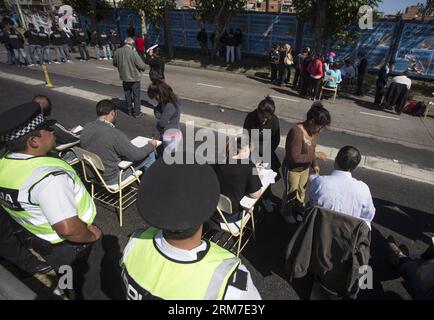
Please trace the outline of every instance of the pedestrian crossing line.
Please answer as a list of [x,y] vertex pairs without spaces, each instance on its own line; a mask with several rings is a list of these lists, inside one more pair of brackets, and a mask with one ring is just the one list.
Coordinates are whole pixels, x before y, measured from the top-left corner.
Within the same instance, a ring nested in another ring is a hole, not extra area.
[[364,112],[360,112],[361,114],[373,116],[384,118],[396,120],[398,120],[398,121],[402,119],[394,117],[393,117],[381,115],[370,113]]
[[293,102],[299,102],[299,100],[292,99],[278,96],[271,95],[269,96],[273,98],[285,100]]
[[110,68],[109,68],[97,66],[96,68],[103,69],[104,70],[108,70],[113,71],[116,69]]
[[213,85],[201,83],[196,83],[197,85],[210,87],[222,89],[224,87]]
[[0,78],[4,78],[5,79],[14,81],[19,82],[30,85],[40,85],[45,84],[45,82],[40,80],[35,79],[17,75],[12,74],[3,72],[0,72]]

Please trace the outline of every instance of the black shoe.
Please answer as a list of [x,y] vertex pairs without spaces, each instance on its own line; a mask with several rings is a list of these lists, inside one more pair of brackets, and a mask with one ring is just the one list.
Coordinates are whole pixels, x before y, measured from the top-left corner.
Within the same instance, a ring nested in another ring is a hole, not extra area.
[[141,118],[145,116],[145,114],[141,112],[136,114],[133,113],[132,116],[135,118]]

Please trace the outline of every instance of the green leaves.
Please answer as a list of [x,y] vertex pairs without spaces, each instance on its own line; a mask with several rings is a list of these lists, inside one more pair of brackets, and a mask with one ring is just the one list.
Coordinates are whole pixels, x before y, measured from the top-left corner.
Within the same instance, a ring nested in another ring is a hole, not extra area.
[[327,2],[325,16],[325,35],[326,39],[334,41],[342,41],[345,43],[351,44],[358,40],[360,33],[356,30],[354,30],[350,27],[357,24],[360,17],[359,8],[364,5],[371,6],[374,10],[381,2],[381,0],[312,0],[308,1],[304,0],[293,0],[293,5],[295,6],[297,18],[303,21],[310,21],[314,24],[317,17],[320,13],[317,9],[318,1],[323,1]]
[[175,8],[175,0],[125,0],[121,2],[120,6],[131,9],[137,11],[142,10],[145,14],[147,20],[158,30],[160,26],[164,19],[164,12],[166,5],[170,9]]

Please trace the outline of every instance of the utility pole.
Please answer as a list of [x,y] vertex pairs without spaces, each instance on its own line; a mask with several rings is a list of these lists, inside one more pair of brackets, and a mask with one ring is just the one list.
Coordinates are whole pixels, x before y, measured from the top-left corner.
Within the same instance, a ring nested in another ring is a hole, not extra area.
[[18,13],[20,18],[21,24],[23,28],[26,28],[25,22],[22,12],[21,7],[19,3],[19,0],[15,0],[15,4],[17,8]]

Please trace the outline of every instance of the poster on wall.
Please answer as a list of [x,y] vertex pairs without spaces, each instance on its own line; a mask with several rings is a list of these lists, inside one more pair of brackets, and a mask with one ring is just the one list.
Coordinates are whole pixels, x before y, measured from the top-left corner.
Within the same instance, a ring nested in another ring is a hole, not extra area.
[[434,79],[434,25],[425,23],[406,23],[403,28],[397,51],[395,57],[395,64],[393,67],[393,72],[397,73],[408,72],[411,77],[417,77]]

